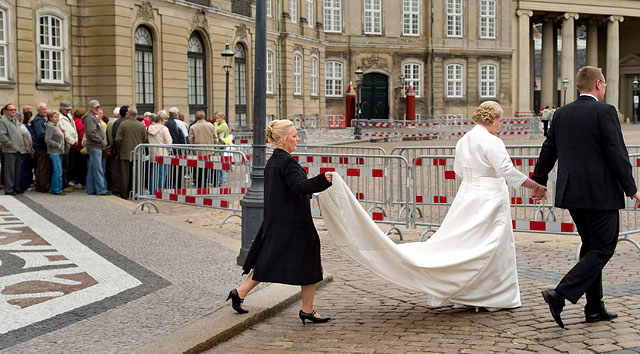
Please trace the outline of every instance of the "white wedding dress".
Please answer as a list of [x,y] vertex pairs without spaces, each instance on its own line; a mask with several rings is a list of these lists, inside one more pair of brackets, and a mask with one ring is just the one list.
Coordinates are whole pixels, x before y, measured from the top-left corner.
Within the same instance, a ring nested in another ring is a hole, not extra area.
[[484,307],[490,310],[519,307],[521,303],[516,267],[515,248],[510,211],[510,202],[508,190],[505,180],[512,186],[519,186],[528,178],[514,167],[502,141],[490,133],[482,125],[478,125],[457,142],[454,166],[455,174],[463,179],[456,196],[440,228],[425,242],[396,244],[385,235],[361,206],[339,175],[334,174],[332,187],[319,195],[319,202],[323,218],[330,234],[344,252],[374,273],[389,281],[404,287],[427,293],[428,306],[461,305]]

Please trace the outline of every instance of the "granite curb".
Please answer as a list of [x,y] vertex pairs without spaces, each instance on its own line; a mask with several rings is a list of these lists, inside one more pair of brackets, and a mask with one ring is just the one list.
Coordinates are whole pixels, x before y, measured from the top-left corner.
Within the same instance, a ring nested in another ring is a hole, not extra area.
[[[247,316],[237,314],[227,305],[171,333],[166,333],[131,351],[132,354],[199,353],[212,348],[218,344],[228,340],[241,333],[246,329],[275,315],[300,299],[301,295],[300,287],[281,284],[270,284],[247,295],[247,304],[243,307],[250,311]],[[332,275],[326,274],[323,280],[317,284],[317,289],[334,280]]]

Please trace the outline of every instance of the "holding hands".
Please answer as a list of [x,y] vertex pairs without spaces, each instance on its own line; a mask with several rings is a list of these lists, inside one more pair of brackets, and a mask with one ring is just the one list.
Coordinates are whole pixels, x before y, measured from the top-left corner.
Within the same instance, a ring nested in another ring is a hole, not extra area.
[[330,183],[332,183],[332,178],[333,172],[328,171],[324,173],[326,180]]
[[536,203],[541,203],[545,201],[547,197],[546,193],[547,191],[547,187],[538,184],[537,187],[533,188],[531,194],[532,197]]

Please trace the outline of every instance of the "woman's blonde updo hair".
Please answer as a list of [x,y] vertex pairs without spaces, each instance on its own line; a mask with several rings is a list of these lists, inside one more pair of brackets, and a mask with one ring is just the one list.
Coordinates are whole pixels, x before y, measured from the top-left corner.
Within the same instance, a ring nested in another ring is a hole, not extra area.
[[472,116],[474,121],[483,124],[491,124],[495,119],[503,115],[503,110],[501,106],[497,102],[493,101],[485,101],[477,108]]
[[266,130],[266,135],[270,144],[278,144],[288,135],[289,131],[289,127],[293,126],[293,122],[287,119],[283,119],[281,120],[274,120],[267,125]]

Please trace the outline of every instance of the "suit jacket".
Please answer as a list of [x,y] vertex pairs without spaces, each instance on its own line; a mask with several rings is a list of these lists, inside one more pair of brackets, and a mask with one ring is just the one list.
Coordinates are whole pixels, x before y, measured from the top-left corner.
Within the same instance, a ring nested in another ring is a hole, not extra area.
[[612,210],[625,208],[624,195],[631,196],[637,191],[627,150],[623,138],[615,107],[598,101],[591,96],[580,96],[577,100],[559,109],[555,112],[547,138],[543,144],[532,179],[545,186],[549,175],[557,159],[558,163],[555,202],[556,207],[567,208]]

